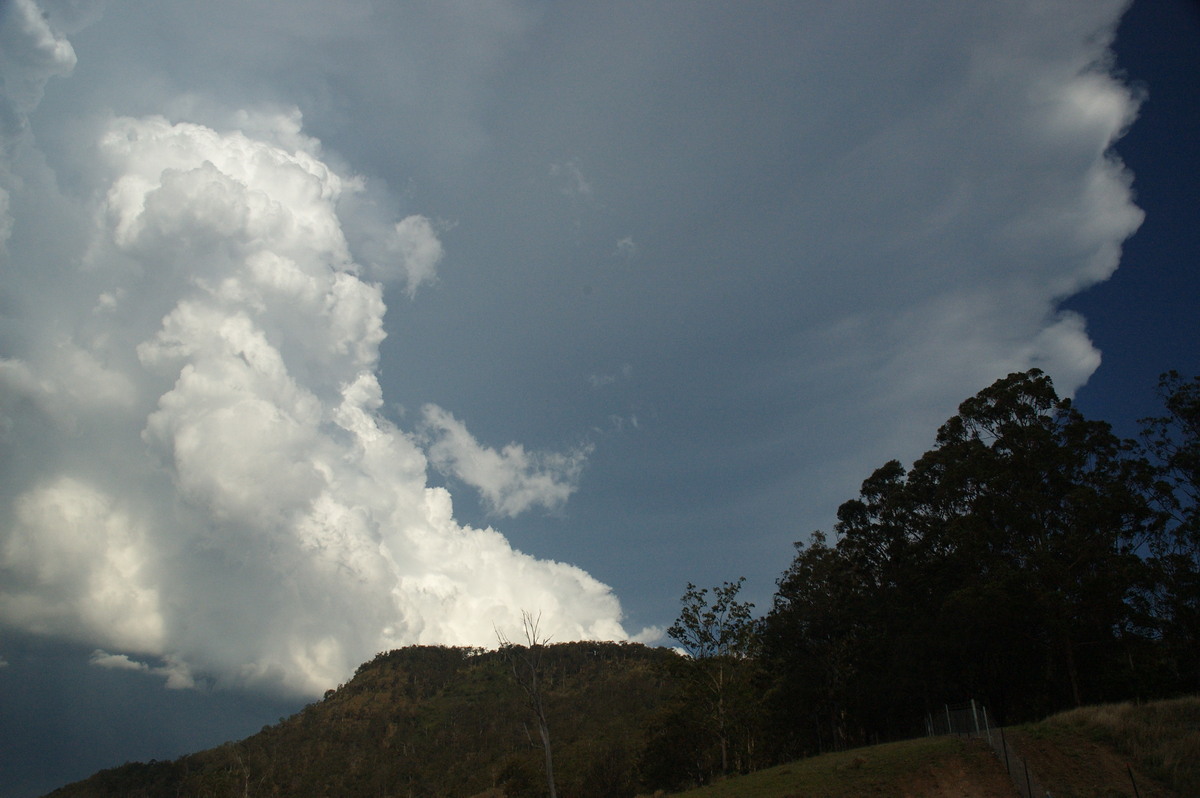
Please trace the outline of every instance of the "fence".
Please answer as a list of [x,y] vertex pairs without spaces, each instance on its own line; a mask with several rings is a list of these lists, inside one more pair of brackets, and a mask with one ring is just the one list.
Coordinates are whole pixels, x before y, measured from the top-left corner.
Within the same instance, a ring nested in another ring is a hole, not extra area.
[[1024,758],[1008,746],[1003,728],[997,726],[985,706],[973,700],[963,704],[945,705],[942,711],[931,713],[926,716],[926,729],[929,736],[950,734],[985,739],[1005,768],[1022,798],[1044,798],[1049,795],[1033,774]]
[[929,736],[949,734],[977,737],[982,736],[991,739],[991,734],[995,724],[986,707],[972,700],[966,703],[953,705],[945,705],[942,711],[928,714],[926,718],[926,729]]

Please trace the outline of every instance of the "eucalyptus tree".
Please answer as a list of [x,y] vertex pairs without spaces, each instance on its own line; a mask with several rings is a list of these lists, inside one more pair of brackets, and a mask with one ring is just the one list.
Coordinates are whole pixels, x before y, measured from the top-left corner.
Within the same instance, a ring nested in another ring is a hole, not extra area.
[[[863,482],[859,497],[840,506],[832,547],[820,536],[803,548],[782,578],[763,633],[768,659],[780,673],[807,674],[828,687],[818,699],[828,720],[820,729],[823,740],[861,742],[873,734],[897,735],[938,702],[976,696],[1014,720],[1085,701],[1125,697],[1141,674],[1135,663],[1154,634],[1137,609],[1156,575],[1142,555],[1162,534],[1161,516],[1148,500],[1152,472],[1130,443],[1117,438],[1106,423],[1088,420],[1056,393],[1048,375],[1033,370],[1008,375],[969,399],[937,432],[935,446],[906,471],[897,461],[888,462]],[[774,694],[787,697],[786,685]]]
[[730,772],[731,741],[736,731],[741,734],[737,750],[738,765],[745,769],[751,768],[755,735],[747,726],[755,713],[750,682],[753,666],[751,660],[757,640],[756,624],[751,614],[754,604],[736,599],[745,579],[741,578],[712,589],[712,600],[707,588],[701,589],[688,582],[682,601],[681,613],[667,634],[681,645],[687,655],[682,667],[694,697],[704,708],[705,722],[718,747],[721,773]]
[[1161,571],[1162,579],[1149,609],[1162,621],[1168,666],[1182,683],[1182,690],[1200,691],[1200,375],[1188,381],[1172,370],[1160,376],[1158,391],[1165,412],[1159,416],[1142,419],[1142,445],[1155,470],[1153,498],[1163,517],[1163,533],[1153,548],[1151,559]]

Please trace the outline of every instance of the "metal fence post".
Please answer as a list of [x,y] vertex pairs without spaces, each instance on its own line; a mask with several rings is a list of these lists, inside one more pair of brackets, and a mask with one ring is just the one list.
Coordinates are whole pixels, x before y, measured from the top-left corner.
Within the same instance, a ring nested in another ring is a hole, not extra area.
[[1128,762],[1126,766],[1128,774],[1134,790],[1135,798],[1140,798],[1140,793],[1137,786],[1131,766]]

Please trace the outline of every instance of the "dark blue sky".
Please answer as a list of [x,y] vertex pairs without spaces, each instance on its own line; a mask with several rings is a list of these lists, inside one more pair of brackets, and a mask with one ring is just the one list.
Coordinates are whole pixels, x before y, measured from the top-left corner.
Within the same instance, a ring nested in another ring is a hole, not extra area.
[[1200,226],[1196,221],[1200,202],[1200,22],[1200,5],[1190,0],[1140,0],[1126,13],[1118,30],[1115,49],[1119,66],[1147,92],[1138,119],[1115,148],[1134,174],[1135,199],[1147,214],[1141,228],[1125,245],[1120,268],[1111,278],[1065,303],[1087,317],[1089,333],[1103,353],[1103,363],[1077,396],[1078,407],[1088,414],[1111,422],[1124,437],[1137,434],[1137,420],[1162,410],[1155,391],[1160,373],[1174,369],[1185,376],[1200,375]]

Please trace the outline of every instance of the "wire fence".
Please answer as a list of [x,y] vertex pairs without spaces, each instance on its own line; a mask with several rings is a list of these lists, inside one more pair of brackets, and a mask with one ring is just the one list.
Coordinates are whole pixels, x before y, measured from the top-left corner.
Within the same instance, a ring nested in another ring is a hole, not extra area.
[[997,726],[986,707],[973,700],[962,704],[945,705],[943,710],[926,715],[926,731],[929,736],[934,736],[951,734],[984,739],[992,749],[1012,780],[1022,798],[1047,798],[1050,794],[1039,782],[1024,758],[1008,745],[1003,728]]

